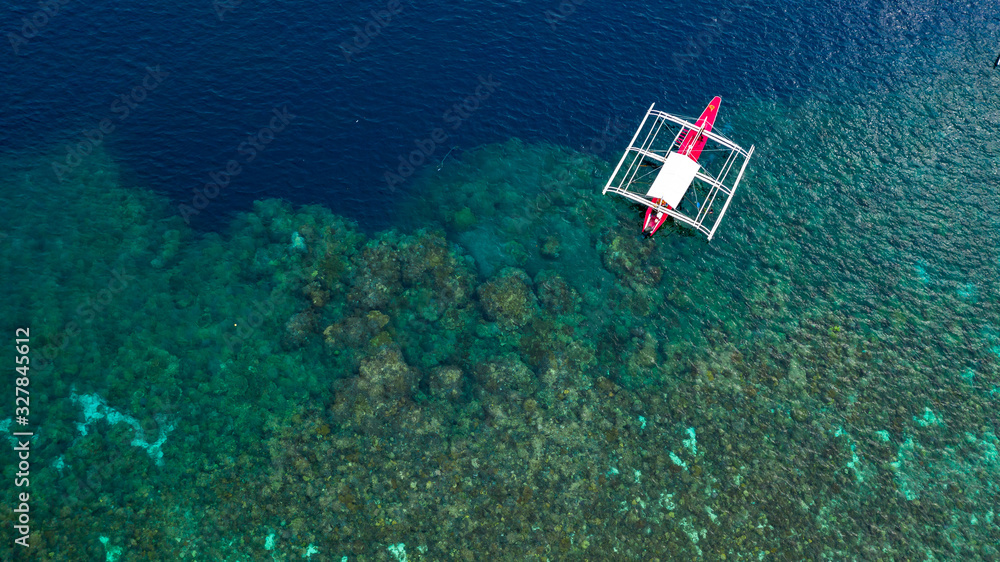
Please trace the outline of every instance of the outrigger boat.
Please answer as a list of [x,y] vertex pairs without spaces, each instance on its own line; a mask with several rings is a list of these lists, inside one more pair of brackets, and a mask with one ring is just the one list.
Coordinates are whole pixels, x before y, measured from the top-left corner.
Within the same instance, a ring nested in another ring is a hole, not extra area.
[[[642,233],[653,236],[669,217],[694,228],[712,239],[730,203],[754,150],[754,145],[747,151],[712,130],[721,104],[721,97],[715,96],[694,124],[673,115],[654,110],[655,103],[649,109],[603,191],[616,193],[647,207],[642,228]],[[715,221],[709,221],[719,200],[723,203]],[[726,183],[734,169],[739,169],[732,183]],[[642,144],[636,144],[641,135]],[[708,145],[708,154],[702,158]]]

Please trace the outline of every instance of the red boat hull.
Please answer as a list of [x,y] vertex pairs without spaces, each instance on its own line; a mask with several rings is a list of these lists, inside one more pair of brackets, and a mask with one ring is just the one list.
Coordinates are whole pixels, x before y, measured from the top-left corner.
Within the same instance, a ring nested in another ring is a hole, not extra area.
[[[695,123],[695,129],[686,131],[681,139],[680,146],[677,152],[686,155],[692,160],[697,162],[708,139],[701,132],[711,132],[721,103],[721,97],[715,96]],[[658,213],[654,217],[652,208],[647,208],[643,225],[643,232],[647,232],[650,237],[660,228],[667,218],[666,213]],[[653,199],[653,203],[660,204],[661,200]]]
[[719,107],[721,104],[721,97],[715,96],[695,123],[695,130],[688,130],[683,137],[678,152],[689,156],[696,163],[708,139],[700,133],[703,127],[705,133],[711,131],[718,113]]
[[[653,215],[653,208],[647,208],[644,221],[643,228],[644,233],[648,231],[648,235],[652,236],[666,220],[667,216],[665,213],[657,213],[657,215]],[[660,204],[660,200],[653,198],[654,203]]]

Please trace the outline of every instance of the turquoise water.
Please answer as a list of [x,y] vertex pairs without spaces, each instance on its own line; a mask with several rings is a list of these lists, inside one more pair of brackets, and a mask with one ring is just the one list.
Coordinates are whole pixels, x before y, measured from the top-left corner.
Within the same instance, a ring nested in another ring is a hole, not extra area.
[[[263,199],[219,232],[193,231],[165,197],[148,189],[113,153],[97,151],[60,184],[49,171],[57,147],[0,161],[0,268],[7,293],[0,306],[9,331],[31,329],[31,551],[4,543],[4,559],[61,560],[943,560],[1000,558],[1000,448],[997,407],[1000,396],[1000,241],[997,234],[998,76],[985,61],[993,56],[958,29],[939,46],[890,60],[881,76],[833,72],[794,97],[737,95],[724,100],[718,129],[757,153],[714,242],[669,224],[652,241],[640,237],[641,209],[600,193],[638,115],[602,154],[517,138],[464,149],[415,176],[411,192],[385,204],[395,228],[371,232],[323,207]],[[14,482],[13,454],[3,456],[4,477]]]

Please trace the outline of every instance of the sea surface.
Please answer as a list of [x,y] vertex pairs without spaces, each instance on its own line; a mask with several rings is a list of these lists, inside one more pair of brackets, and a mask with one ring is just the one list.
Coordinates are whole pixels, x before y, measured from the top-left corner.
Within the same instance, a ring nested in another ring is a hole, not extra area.
[[[590,0],[441,2],[267,2],[216,0],[124,4],[53,1],[8,3],[0,18],[0,319],[9,345],[2,426],[11,446],[0,458],[5,487],[0,560],[310,560],[408,562],[434,560],[1000,560],[1000,198],[999,3],[932,0],[613,3]],[[601,192],[649,105],[694,119],[715,94],[723,98],[715,131],[756,152],[713,241],[671,222],[652,238],[641,237],[642,208]]]

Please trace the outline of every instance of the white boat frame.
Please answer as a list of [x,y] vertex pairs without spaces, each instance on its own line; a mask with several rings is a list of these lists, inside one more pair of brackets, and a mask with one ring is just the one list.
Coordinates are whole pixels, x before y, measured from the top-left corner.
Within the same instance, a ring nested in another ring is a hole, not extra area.
[[[662,165],[667,161],[668,155],[679,147],[682,133],[689,130],[698,132],[700,128],[681,118],[655,109],[652,104],[603,190],[602,194],[615,193],[654,210],[663,213],[703,233],[711,240],[728,208],[755,148],[753,144],[748,151],[713,131],[699,133],[709,140],[705,146],[705,152],[724,152],[724,158],[710,157],[707,163],[705,153],[699,159],[699,168],[694,174],[688,189],[683,194],[683,202],[674,209],[653,202],[649,190],[657,174],[650,172],[640,174],[640,170],[648,160],[659,163],[654,165],[661,171],[666,171]],[[720,212],[713,222],[706,224],[721,193],[725,198]],[[671,144],[655,143],[662,133],[665,137],[672,134]],[[726,183],[740,159],[739,171],[731,185]],[[703,188],[705,195],[702,201],[698,200],[698,187]],[[647,129],[641,144],[635,144],[643,130]],[[694,191],[694,202],[687,196]],[[647,128],[650,117],[654,118]]]

